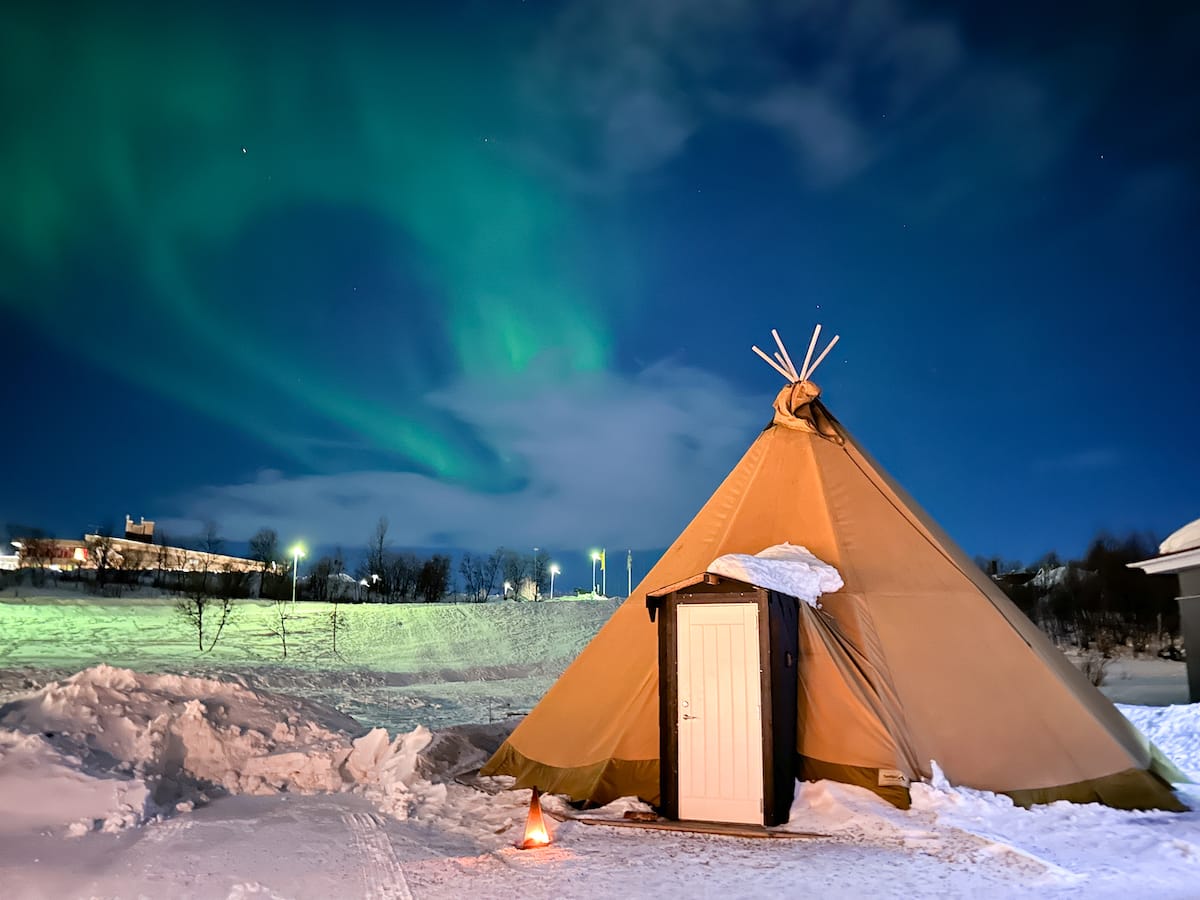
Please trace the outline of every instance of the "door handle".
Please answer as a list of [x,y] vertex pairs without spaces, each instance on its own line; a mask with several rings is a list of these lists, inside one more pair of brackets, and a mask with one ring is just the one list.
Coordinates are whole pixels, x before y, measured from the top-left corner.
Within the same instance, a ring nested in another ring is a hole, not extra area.
[[684,720],[690,720],[697,719],[700,718],[689,714],[683,714],[681,718]]

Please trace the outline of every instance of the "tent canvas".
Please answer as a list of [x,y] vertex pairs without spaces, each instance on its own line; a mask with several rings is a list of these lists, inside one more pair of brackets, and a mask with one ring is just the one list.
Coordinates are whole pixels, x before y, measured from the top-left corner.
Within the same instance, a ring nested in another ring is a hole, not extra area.
[[484,767],[481,774],[514,776],[516,787],[534,787],[600,805],[629,794],[659,804],[659,685],[657,629],[647,616],[646,595],[705,572],[715,558],[730,553],[752,554],[782,542],[802,545],[839,570],[845,586],[822,597],[820,611],[801,603],[797,751],[802,778],[830,778],[864,786],[902,806],[908,801],[907,781],[931,778],[933,760],[954,784],[1009,794],[1020,805],[1055,801],[1100,802],[1120,808],[1184,809],[1168,784],[1186,780],[1007,598],[868,455],[822,404],[815,383],[796,379],[778,393],[771,422],[631,595]]

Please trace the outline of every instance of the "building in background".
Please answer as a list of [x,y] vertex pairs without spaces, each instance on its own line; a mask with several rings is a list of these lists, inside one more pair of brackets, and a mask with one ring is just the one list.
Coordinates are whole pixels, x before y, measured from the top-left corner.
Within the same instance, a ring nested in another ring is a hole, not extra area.
[[[106,568],[126,570],[157,571],[260,572],[263,567],[261,562],[241,557],[197,549],[154,543],[154,522],[143,519],[136,524],[127,514],[123,538],[101,534],[85,534],[82,540],[30,537],[12,541],[12,547],[16,550],[14,568],[35,568],[53,571],[96,570],[103,561]],[[274,571],[279,568],[276,563],[267,568]]]
[[1190,703],[1200,702],[1200,518],[1179,529],[1160,544],[1159,555],[1150,559],[1130,564],[1133,568],[1140,568],[1148,574],[1177,574],[1179,581],[1180,627],[1187,656],[1187,667]]

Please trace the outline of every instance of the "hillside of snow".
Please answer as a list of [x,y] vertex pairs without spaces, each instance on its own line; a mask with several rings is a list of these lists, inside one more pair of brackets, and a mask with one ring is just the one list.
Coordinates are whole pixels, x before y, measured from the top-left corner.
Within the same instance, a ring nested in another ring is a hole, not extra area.
[[29,596],[23,588],[21,597],[0,596],[0,699],[100,663],[140,670],[238,679],[251,686],[328,703],[365,724],[409,731],[419,723],[430,727],[497,720],[528,711],[615,610],[619,600],[588,600],[539,603],[341,605],[335,652],[328,603],[299,603],[287,620],[288,654],[283,656],[274,603],[240,600],[212,653],[198,653],[196,636],[168,598],[95,599],[76,594]]

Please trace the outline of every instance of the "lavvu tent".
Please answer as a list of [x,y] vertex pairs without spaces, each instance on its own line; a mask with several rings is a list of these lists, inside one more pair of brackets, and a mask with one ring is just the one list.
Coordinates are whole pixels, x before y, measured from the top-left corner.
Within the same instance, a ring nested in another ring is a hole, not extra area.
[[908,781],[931,778],[933,760],[952,783],[1007,794],[1021,806],[1054,801],[1100,802],[1119,808],[1183,809],[1168,782],[1186,780],[1007,598],[858,444],[822,403],[808,363],[797,373],[780,342],[779,365],[760,352],[789,381],[776,398],[771,422],[631,595],[480,772],[515,776],[515,787],[532,787],[600,804],[631,794],[657,805],[661,800],[659,631],[647,615],[647,596],[705,573],[712,560],[729,553],[751,554],[783,542],[802,546],[840,571],[845,586],[822,597],[819,608],[799,603],[795,769],[802,779],[828,778],[868,787],[900,806],[908,806]]

